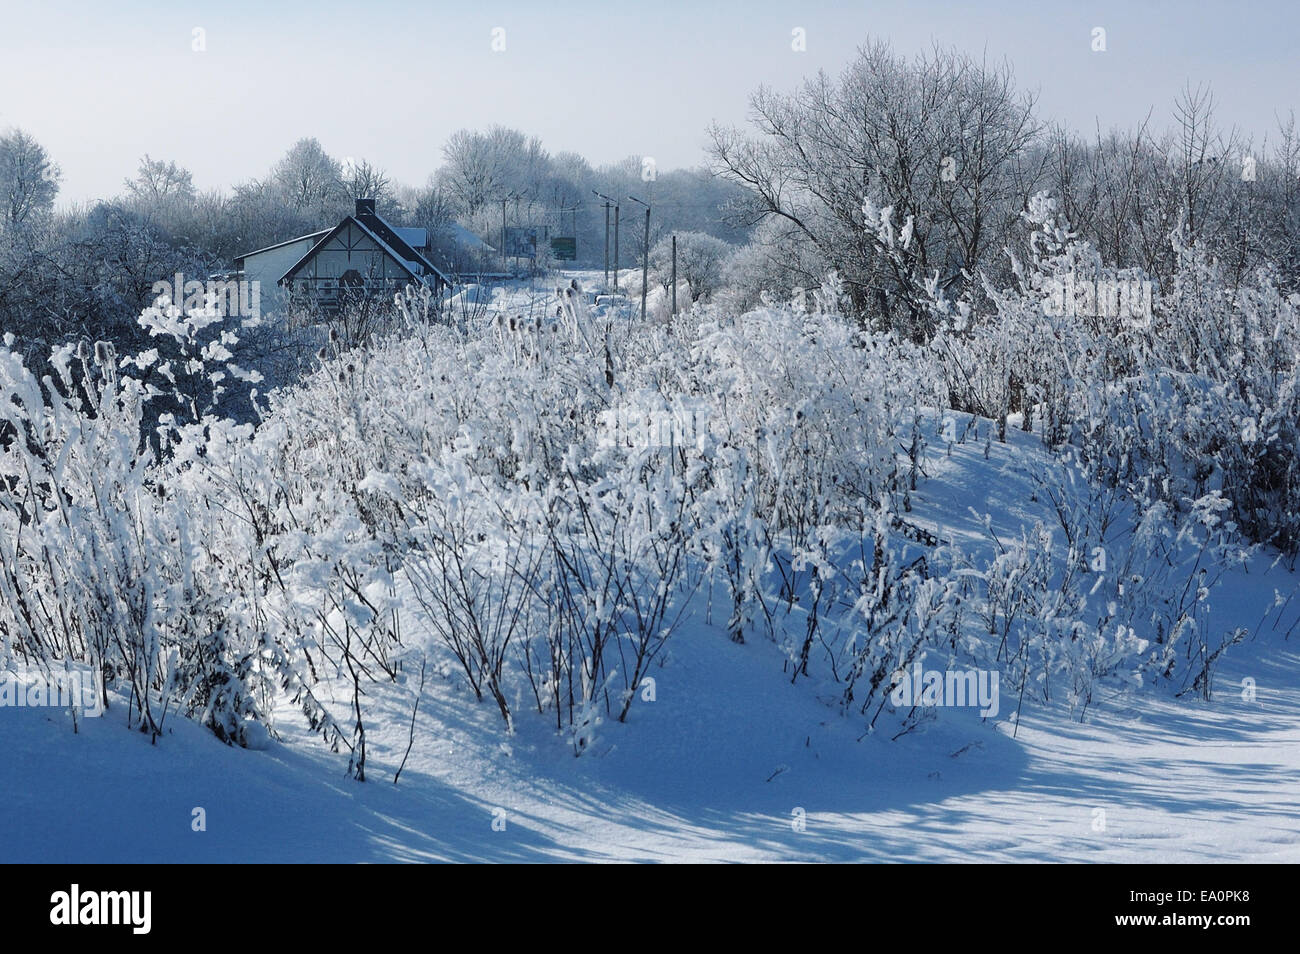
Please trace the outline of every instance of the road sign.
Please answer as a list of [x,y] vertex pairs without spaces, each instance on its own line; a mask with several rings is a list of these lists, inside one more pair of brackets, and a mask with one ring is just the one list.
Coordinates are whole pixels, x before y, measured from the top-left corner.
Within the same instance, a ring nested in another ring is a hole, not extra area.
[[505,228],[504,232],[505,254],[510,257],[529,258],[535,258],[539,242],[547,240],[549,231],[548,227],[523,227],[517,226]]

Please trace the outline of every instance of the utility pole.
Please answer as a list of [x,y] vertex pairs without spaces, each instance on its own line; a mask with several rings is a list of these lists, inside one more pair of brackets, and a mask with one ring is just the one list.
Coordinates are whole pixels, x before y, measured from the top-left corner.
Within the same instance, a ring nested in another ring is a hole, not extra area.
[[[593,193],[604,200],[605,216],[605,245],[604,254],[605,276],[604,289],[609,290],[610,252],[610,210],[612,203],[617,211],[617,201],[593,189]],[[616,264],[614,290],[617,291],[617,266]],[[617,263],[617,244],[616,244],[615,258]],[[615,239],[617,243],[617,226],[616,225]]]
[[[521,221],[519,211],[519,204],[520,196],[516,193],[513,197],[515,202],[516,212],[516,227],[519,228]],[[516,254],[514,267],[517,272],[519,268],[518,256]]]
[[677,311],[677,243],[675,233],[672,236],[672,269],[671,273],[672,287],[672,314],[676,317]]
[[506,250],[506,209],[507,197],[501,198],[502,212],[501,239],[501,270],[504,274],[506,270],[505,262]]
[[646,210],[643,245],[643,278],[641,312],[641,320],[645,321],[648,284],[648,247],[651,209],[650,205],[635,197],[628,195],[628,199],[644,206]]

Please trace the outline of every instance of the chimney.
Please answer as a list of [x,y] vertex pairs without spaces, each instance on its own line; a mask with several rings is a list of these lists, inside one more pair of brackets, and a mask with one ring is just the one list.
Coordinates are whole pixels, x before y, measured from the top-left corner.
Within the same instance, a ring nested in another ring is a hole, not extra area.
[[376,215],[376,200],[372,198],[359,198],[355,200],[355,215],[359,216],[363,214]]

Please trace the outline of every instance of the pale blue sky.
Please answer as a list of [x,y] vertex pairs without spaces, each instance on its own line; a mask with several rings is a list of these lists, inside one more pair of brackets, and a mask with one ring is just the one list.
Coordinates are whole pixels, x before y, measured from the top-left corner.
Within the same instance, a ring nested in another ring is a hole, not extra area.
[[[334,156],[371,159],[404,183],[419,184],[440,162],[445,137],[458,128],[506,124],[540,136],[550,151],[577,150],[597,164],[633,155],[653,155],[662,169],[704,162],[705,127],[713,120],[744,122],[748,94],[760,82],[787,89],[819,68],[838,73],[867,35],[881,35],[909,54],[937,42],[1012,60],[1020,84],[1040,91],[1040,114],[1085,129],[1136,124],[1154,105],[1157,124],[1165,125],[1171,100],[1188,79],[1213,85],[1222,117],[1257,135],[1273,130],[1275,115],[1300,106],[1300,5],[1286,2],[982,2],[978,3],[654,2],[365,2],[59,2],[16,6],[3,0],[0,15],[0,129],[20,125],[44,143],[64,170],[63,202],[114,194],[145,152],[191,168],[197,186],[209,189],[261,175],[298,137],[315,135]],[[1091,52],[1091,30],[1107,29],[1107,52]],[[806,30],[807,52],[791,50],[791,30]],[[492,51],[492,29],[505,29],[505,51]],[[205,30],[206,52],[192,51],[194,28]]]

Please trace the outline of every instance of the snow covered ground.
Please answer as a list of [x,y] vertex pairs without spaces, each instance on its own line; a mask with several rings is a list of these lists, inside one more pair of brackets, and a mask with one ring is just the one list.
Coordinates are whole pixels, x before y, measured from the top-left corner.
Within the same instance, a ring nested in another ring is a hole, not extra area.
[[[434,657],[416,719],[413,745],[398,786],[392,777],[406,750],[417,676],[408,662],[401,683],[370,698],[368,782],[345,778],[347,755],[332,753],[287,708],[278,722],[283,738],[263,752],[226,747],[204,729],[174,717],[157,745],[124,727],[122,705],[73,734],[68,714],[54,709],[0,708],[0,862],[553,861],[1300,861],[1300,636],[1285,639],[1298,607],[1265,613],[1275,594],[1293,592],[1297,576],[1263,558],[1227,578],[1215,597],[1215,622],[1251,627],[1254,637],[1230,650],[1216,676],[1212,702],[1142,690],[1103,697],[1080,725],[1061,708],[1027,707],[1014,737],[1005,698],[998,719],[984,722],[970,709],[949,709],[894,742],[880,734],[861,738],[861,721],[843,717],[807,682],[790,685],[776,647],[758,638],[737,646],[698,613],[671,641],[655,677],[655,699],[634,705],[627,724],[601,724],[594,747],[581,758],[520,700],[516,735],[507,738],[491,702],[476,705],[452,668]],[[968,507],[991,514],[1000,533],[1042,513],[1015,466],[1042,453],[1034,437],[1015,432],[984,461],[982,444],[957,444],[950,460],[937,453],[915,498],[915,519],[954,537],[978,535]],[[207,830],[193,831],[199,807]],[[1254,699],[1241,686],[1254,679]]]

